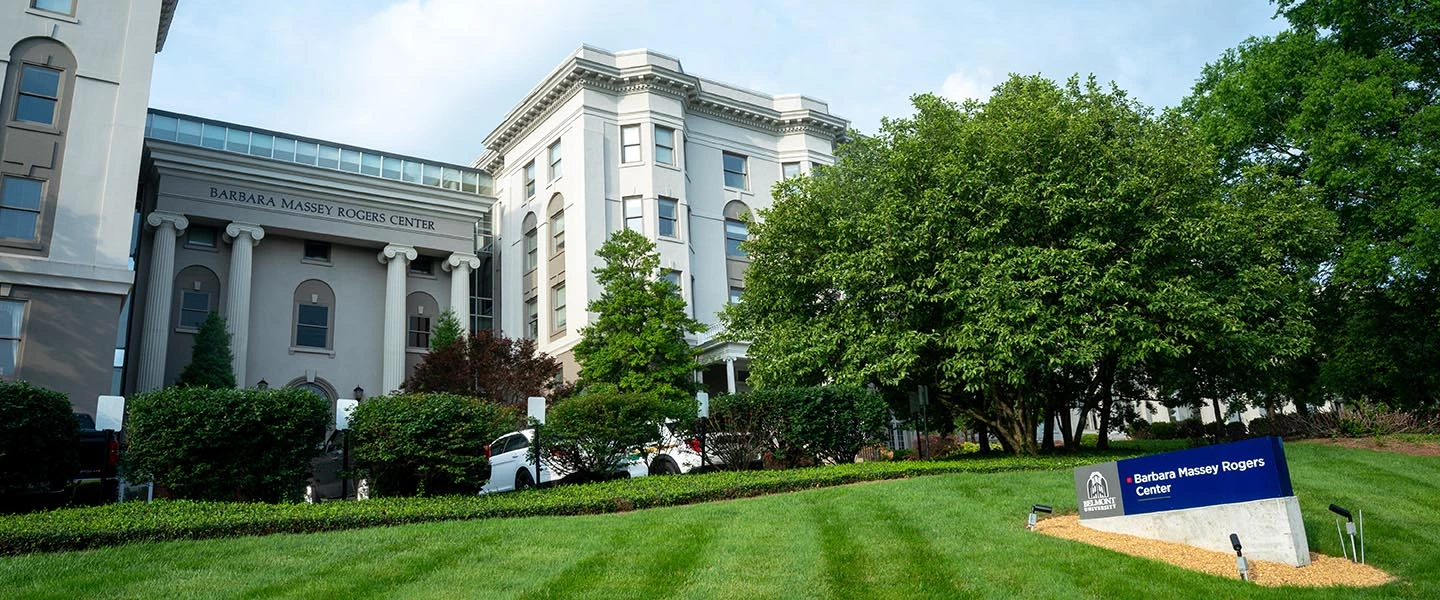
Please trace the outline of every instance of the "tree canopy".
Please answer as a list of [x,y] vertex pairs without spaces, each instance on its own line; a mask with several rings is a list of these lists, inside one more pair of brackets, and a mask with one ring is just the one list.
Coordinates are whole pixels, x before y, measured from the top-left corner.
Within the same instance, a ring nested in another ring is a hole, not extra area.
[[1011,450],[1034,453],[1041,415],[1063,409],[1056,380],[1077,379],[1089,398],[1108,404],[1117,373],[1145,369],[1157,376],[1180,372],[1203,375],[1212,386],[1241,385],[1225,369],[1264,372],[1277,359],[1305,352],[1311,332],[1305,299],[1312,273],[1293,257],[1310,252],[1308,240],[1325,237],[1327,220],[1308,197],[1278,183],[1223,190],[1210,150],[1179,114],[1155,114],[1115,88],[1073,78],[1063,85],[1041,78],[1013,76],[987,101],[960,105],[929,95],[916,96],[914,116],[885,121],[876,137],[857,136],[838,150],[836,166],[777,184],[775,205],[752,224],[745,298],[722,315],[730,336],[751,340],[752,379],[763,386],[829,381],[896,386],[926,383],[969,420],[988,424]]

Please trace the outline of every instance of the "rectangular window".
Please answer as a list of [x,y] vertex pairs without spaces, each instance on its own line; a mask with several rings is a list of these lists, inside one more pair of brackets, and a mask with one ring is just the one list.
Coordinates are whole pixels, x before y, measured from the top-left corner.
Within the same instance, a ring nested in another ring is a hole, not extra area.
[[534,197],[536,192],[535,169],[535,164],[533,160],[525,165],[523,174],[524,178],[524,185],[525,197],[528,199]]
[[551,182],[561,177],[562,173],[561,150],[561,141],[557,140],[548,148],[549,170],[548,177]]
[[320,348],[327,348],[328,330],[328,306],[318,305],[300,304],[298,307],[295,346],[299,347]]
[[564,212],[562,211],[552,216],[550,222],[550,229],[552,236],[552,243],[551,254],[553,255],[564,251],[565,247],[565,229]]
[[734,188],[747,189],[747,157],[741,155],[728,152],[723,152],[724,186]]
[[431,334],[430,318],[422,316],[417,316],[411,315],[408,320],[407,341],[408,348],[428,348]]
[[669,237],[674,238],[678,237],[678,202],[676,199],[661,197],[658,201],[658,234],[663,237]]
[[435,264],[434,258],[429,256],[419,255],[413,260],[409,262],[408,270],[410,274],[417,275],[433,276]]
[[524,328],[525,338],[530,339],[537,339],[539,330],[538,325],[538,299],[533,298],[525,302],[525,324]]
[[378,155],[369,153],[362,153],[360,172],[363,174],[373,176],[381,176],[381,171],[382,157]]
[[58,104],[60,83],[63,72],[59,70],[41,66],[25,64],[21,69],[18,94],[14,120],[53,125]]
[[643,234],[643,219],[642,200],[638,197],[624,198],[624,225],[626,229],[629,229]]
[[340,154],[340,170],[355,173],[360,172],[361,154],[359,151],[347,149],[341,149]]
[[743,258],[749,256],[739,245],[748,239],[748,226],[743,222],[731,219],[727,219],[725,223],[726,252],[727,256]]
[[296,146],[296,151],[295,162],[313,166],[317,163],[318,149],[318,145],[314,143],[297,141]]
[[194,145],[200,145],[202,142],[202,125],[198,122],[182,119],[177,122],[177,134],[176,141],[187,144]]
[[57,13],[69,16],[73,16],[74,12],[74,0],[32,0],[31,5],[33,8],[49,12]]
[[801,166],[799,162],[787,162],[782,164],[782,178],[785,179],[798,176],[801,174]]
[[621,163],[636,163],[641,161],[640,125],[626,125],[621,127],[621,140],[622,144]]
[[250,144],[250,132],[238,129],[226,129],[226,150],[239,153],[248,153]]
[[669,269],[663,269],[660,278],[665,281],[669,282],[674,285],[675,292],[679,293],[681,283],[682,274],[680,271]]
[[186,230],[186,239],[185,246],[194,248],[213,249],[217,248],[218,239],[218,230],[214,227],[199,225],[193,225]]
[[26,305],[25,301],[7,300],[0,300],[0,378],[13,378],[17,370],[22,328],[24,320]]
[[339,169],[340,153],[339,148],[325,145],[319,145],[317,154],[318,160],[317,165],[324,168],[333,169]]
[[461,178],[460,171],[447,167],[443,169],[442,181],[442,187],[454,191],[461,191]]
[[403,162],[401,172],[401,180],[406,182],[417,183],[421,182],[421,164],[407,160]]
[[178,127],[178,119],[162,115],[150,115],[151,121],[149,136],[154,138],[169,141],[175,141]]
[[397,180],[401,178],[401,172],[402,162],[400,159],[389,157],[383,157],[382,177]]
[[[293,139],[277,137],[275,140],[275,145],[273,157],[278,160],[292,162],[295,160],[295,147],[296,143]],[[181,121],[182,133],[184,128],[185,122]]]
[[442,175],[442,169],[439,165],[424,164],[422,171],[422,183],[429,186],[440,187]]
[[37,239],[43,197],[44,181],[10,176],[4,176],[0,181],[0,238],[5,238],[32,241]]
[[524,259],[523,271],[528,273],[538,267],[538,245],[537,232],[533,227],[525,233],[523,241]]
[[314,262],[327,263],[331,263],[331,244],[327,242],[313,241],[305,241],[303,251],[303,260]]
[[566,330],[566,288],[564,283],[552,288],[552,332],[558,332]]
[[674,165],[674,130],[667,127],[656,126],[654,130],[655,142],[655,161],[661,164]]
[[224,150],[227,129],[225,127],[206,123],[203,126],[203,131],[201,145],[205,147],[217,150]]
[[733,287],[729,287],[729,303],[733,304],[740,303],[743,290],[743,288],[735,287],[731,286]]
[[273,136],[266,134],[255,133],[251,135],[250,152],[251,155],[269,158],[272,156],[274,141]]
[[181,299],[181,307],[179,323],[179,328],[192,329],[198,329],[204,322],[210,311],[210,296],[207,292],[187,290],[182,290]]

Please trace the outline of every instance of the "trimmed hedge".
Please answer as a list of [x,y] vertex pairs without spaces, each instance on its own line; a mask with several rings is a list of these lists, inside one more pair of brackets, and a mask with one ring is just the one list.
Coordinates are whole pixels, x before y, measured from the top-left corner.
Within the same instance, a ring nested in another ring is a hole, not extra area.
[[440,392],[421,392],[372,397],[360,402],[351,417],[352,462],[356,477],[369,478],[376,496],[431,496],[475,492],[484,484],[487,476],[486,446],[498,436],[513,430],[520,418],[517,411],[488,400]]
[[1060,457],[1007,457],[936,462],[856,463],[779,471],[716,472],[675,477],[649,477],[495,495],[424,498],[390,498],[314,504],[274,504],[173,501],[120,503],[96,507],[69,509],[0,518],[0,555],[87,549],[129,543],[291,533],[307,533],[439,521],[515,517],[595,514],[732,499],[856,483],[952,473],[989,473],[1070,468],[1095,462],[1096,456],[1068,456]]
[[0,382],[0,508],[5,504],[7,493],[22,491],[30,486],[41,485],[57,488],[74,476],[77,465],[77,422],[72,413],[71,403],[65,394],[21,382]]

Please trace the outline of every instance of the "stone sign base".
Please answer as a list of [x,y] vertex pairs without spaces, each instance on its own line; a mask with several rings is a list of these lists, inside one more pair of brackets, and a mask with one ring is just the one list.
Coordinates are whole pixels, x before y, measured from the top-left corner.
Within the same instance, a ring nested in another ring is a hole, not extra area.
[[1286,497],[1142,514],[1097,518],[1081,519],[1080,524],[1097,530],[1181,543],[1210,550],[1234,552],[1228,537],[1232,532],[1239,535],[1245,556],[1252,559],[1277,562],[1299,567],[1310,564],[1308,543],[1297,497]]

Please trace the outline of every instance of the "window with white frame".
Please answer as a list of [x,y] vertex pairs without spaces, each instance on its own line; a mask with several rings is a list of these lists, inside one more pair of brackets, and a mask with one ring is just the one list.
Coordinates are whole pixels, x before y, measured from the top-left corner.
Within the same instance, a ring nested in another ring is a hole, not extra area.
[[525,197],[528,199],[534,197],[536,190],[536,183],[535,162],[532,160],[524,166],[524,185]]
[[641,161],[641,145],[640,126],[638,125],[626,125],[621,127],[621,163],[636,163]]
[[731,218],[727,218],[725,222],[725,235],[726,253],[728,257],[744,258],[748,256],[745,250],[741,248],[740,244],[748,239],[748,227],[745,222]]
[[211,297],[208,292],[192,290],[181,290],[181,303],[179,327],[183,329],[198,330],[204,322],[211,311],[210,304]]
[[734,286],[729,286],[729,303],[734,304],[740,302],[743,291],[743,288]]
[[643,218],[642,199],[639,197],[630,197],[624,199],[624,227],[637,232],[644,233],[643,226]]
[[56,115],[60,100],[60,89],[64,72],[58,69],[32,64],[23,64],[20,70],[19,82],[14,115],[14,120],[51,126],[55,125]]
[[782,164],[782,178],[787,179],[801,175],[801,164],[798,162],[787,162]]
[[70,16],[74,16],[74,8],[75,0],[31,0],[31,7],[40,10]]
[[41,180],[10,176],[6,175],[0,181],[0,238],[8,238],[27,241],[33,241],[38,238],[41,213],[44,202],[43,190],[45,182]]
[[731,188],[748,189],[748,179],[747,156],[729,152],[723,152],[724,185]]
[[22,331],[27,303],[25,301],[5,299],[0,301],[0,378],[14,378],[17,369],[20,347],[22,339]]
[[538,298],[531,298],[525,302],[525,316],[524,337],[527,339],[538,339],[538,334],[539,330],[538,323]]
[[680,271],[671,269],[663,269],[660,275],[660,279],[673,284],[675,293],[680,293],[680,289],[682,277],[682,273]]
[[565,330],[567,322],[566,315],[566,287],[564,282],[552,288],[551,308],[552,306],[552,332],[561,332]]
[[654,128],[655,146],[655,161],[660,164],[671,165],[675,165],[674,156],[674,136],[675,130],[668,127],[657,126]]
[[561,150],[561,140],[556,140],[548,149],[549,170],[548,175],[548,180],[553,181],[561,177],[562,173]]
[[660,236],[673,238],[678,238],[678,201],[672,198],[660,197],[658,201],[658,233]]
[[565,247],[565,226],[564,211],[562,210],[553,214],[550,219],[550,228],[552,240],[551,251],[552,255],[558,254],[564,251]]
[[528,272],[538,267],[538,251],[537,226],[534,222],[533,214],[526,221],[530,221],[524,233],[523,245],[524,255],[524,259],[523,272]]
[[295,348],[327,350],[333,348],[333,322],[336,298],[333,289],[323,281],[312,279],[303,282],[297,286],[293,298],[295,309],[294,317],[295,323],[293,338]]

